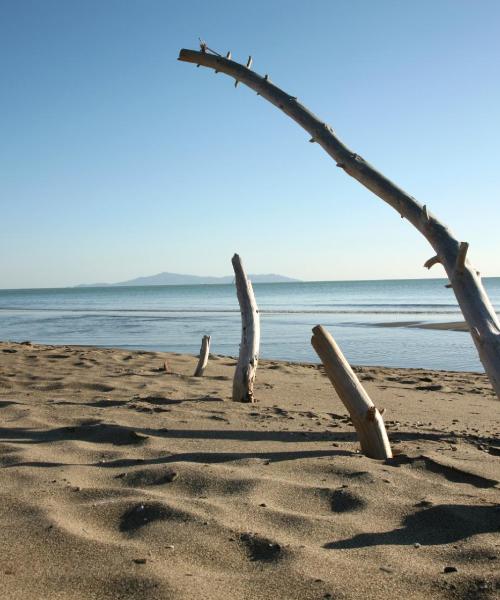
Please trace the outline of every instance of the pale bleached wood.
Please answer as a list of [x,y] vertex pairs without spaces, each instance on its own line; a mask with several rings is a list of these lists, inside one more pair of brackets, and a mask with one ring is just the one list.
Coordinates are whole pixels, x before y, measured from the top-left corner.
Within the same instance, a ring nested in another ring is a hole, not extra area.
[[238,254],[235,254],[232,259],[238,300],[240,306],[242,325],[241,339],[238,362],[236,368],[233,381],[233,390],[232,397],[233,401],[254,403],[255,399],[253,389],[258,363],[260,340],[260,317],[251,282],[247,277]]
[[283,91],[272,83],[267,75],[262,77],[245,66],[229,59],[204,51],[180,50],[179,60],[204,66],[226,74],[251,88],[295,121],[311,135],[311,140],[319,144],[336,162],[339,167],[391,206],[423,234],[433,248],[438,258],[427,261],[428,268],[439,262],[443,265],[470,331],[478,331],[472,337],[486,372],[499,399],[500,397],[500,323],[483,286],[477,271],[471,266],[466,258],[467,247],[453,236],[444,224],[431,214],[429,210],[379,172],[360,156],[348,148],[336,135],[331,127],[312,113],[293,96]]
[[311,342],[322,362],[326,372],[340,399],[348,411],[358,436],[363,454],[373,459],[387,459],[393,456],[382,416],[368,395],[337,344],[329,332],[320,325],[314,327]]
[[197,377],[202,377],[203,375],[209,359],[210,341],[211,340],[210,336],[205,335],[202,339],[198,364],[195,371],[194,376]]

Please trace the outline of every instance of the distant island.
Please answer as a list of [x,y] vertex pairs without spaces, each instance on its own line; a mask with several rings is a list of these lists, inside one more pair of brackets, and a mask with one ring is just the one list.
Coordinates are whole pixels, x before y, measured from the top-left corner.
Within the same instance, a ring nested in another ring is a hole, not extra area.
[[[199,285],[222,284],[231,284],[235,278],[231,276],[216,277],[210,276],[199,276],[163,272],[155,275],[140,277],[126,281],[114,283],[81,284],[76,287],[142,286],[165,285]],[[248,276],[252,283],[270,283],[297,282],[301,280],[291,278],[277,274],[249,274]]]

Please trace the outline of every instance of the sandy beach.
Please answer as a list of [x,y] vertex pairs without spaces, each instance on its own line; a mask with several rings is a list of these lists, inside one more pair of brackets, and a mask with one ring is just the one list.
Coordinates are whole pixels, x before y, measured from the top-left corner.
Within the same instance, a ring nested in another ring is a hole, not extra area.
[[185,355],[79,347],[0,343],[0,575],[2,598],[62,600],[117,599],[280,599],[495,598],[500,586],[499,405],[484,374],[375,367],[356,368],[375,404],[382,409],[396,458],[384,463],[361,456],[350,419],[321,368],[315,365],[262,361],[257,374],[255,405],[233,403],[230,398],[235,359],[213,355],[203,378],[193,378],[197,358]]

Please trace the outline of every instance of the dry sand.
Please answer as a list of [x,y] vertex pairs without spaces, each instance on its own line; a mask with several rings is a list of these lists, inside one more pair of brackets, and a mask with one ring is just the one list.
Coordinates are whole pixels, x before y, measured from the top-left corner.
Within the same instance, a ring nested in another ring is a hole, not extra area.
[[[280,599],[495,598],[500,587],[499,484],[499,406],[484,375],[368,367],[356,369],[378,407],[383,407],[396,458],[386,463],[361,457],[349,418],[319,367],[263,360],[257,374],[256,394],[259,404],[247,405],[230,402],[234,359],[213,356],[203,378],[192,378],[197,359],[182,355],[75,347],[36,346],[6,343],[0,345],[0,595],[2,599]],[[172,373],[160,368],[166,357]]]

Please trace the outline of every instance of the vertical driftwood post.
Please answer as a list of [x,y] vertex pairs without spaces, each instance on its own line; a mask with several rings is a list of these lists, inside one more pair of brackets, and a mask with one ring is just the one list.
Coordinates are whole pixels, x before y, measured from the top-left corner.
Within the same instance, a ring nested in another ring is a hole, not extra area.
[[238,362],[236,368],[233,381],[233,392],[232,397],[233,401],[246,402],[255,402],[253,388],[258,362],[260,339],[260,322],[259,313],[251,283],[248,279],[242,265],[239,255],[235,254],[232,259],[238,300],[240,306],[242,325],[241,339]]
[[337,136],[332,127],[320,119],[299,102],[296,97],[285,92],[272,83],[267,75],[263,77],[250,69],[250,64],[244,65],[214,53],[204,46],[201,51],[180,50],[179,60],[207,67],[226,74],[250,88],[277,107],[309,133],[311,142],[316,142],[333,158],[337,166],[391,206],[404,217],[428,240],[436,255],[427,261],[426,265],[429,269],[433,264],[441,263],[447,274],[459,305],[470,330],[480,358],[498,398],[500,399],[500,323],[483,286],[479,274],[466,258],[468,244],[455,238],[443,223],[423,205],[379,172],[362,157],[346,146]]
[[357,432],[362,451],[366,456],[376,459],[384,459],[391,458],[392,454],[384,423],[381,415],[366,392],[338,346],[329,332],[325,330],[321,325],[314,327],[311,342],[318,355],[323,363],[326,372],[339,397],[349,412],[353,424]]
[[202,339],[198,364],[195,371],[194,376],[197,377],[202,377],[203,375],[209,359],[210,341],[211,340],[210,336],[204,335]]

